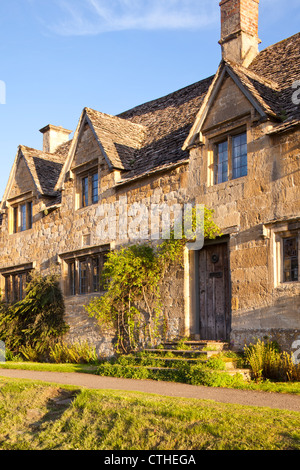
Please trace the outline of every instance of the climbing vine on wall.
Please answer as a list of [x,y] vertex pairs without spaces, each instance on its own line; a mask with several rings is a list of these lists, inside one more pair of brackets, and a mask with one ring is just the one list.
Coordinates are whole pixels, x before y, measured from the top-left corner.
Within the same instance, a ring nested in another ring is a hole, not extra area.
[[[164,241],[155,247],[147,243],[123,247],[108,254],[104,267],[102,277],[107,292],[101,297],[95,298],[85,307],[90,316],[95,317],[101,326],[110,326],[116,329],[116,351],[120,353],[127,353],[136,349],[140,342],[142,337],[148,338],[151,345],[155,345],[160,336],[163,321],[162,316],[162,306],[160,294],[160,284],[168,267],[172,264],[183,264],[183,257],[184,247],[187,241],[184,237],[178,240],[174,238],[174,232],[169,239]],[[222,233],[213,221],[213,212],[205,207],[204,214],[204,238],[214,238]]]

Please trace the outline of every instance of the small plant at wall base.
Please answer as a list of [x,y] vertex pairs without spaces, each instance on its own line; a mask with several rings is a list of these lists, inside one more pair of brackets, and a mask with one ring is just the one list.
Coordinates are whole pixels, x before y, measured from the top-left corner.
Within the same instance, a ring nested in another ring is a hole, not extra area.
[[[110,252],[107,256],[102,275],[107,291],[102,297],[95,298],[85,307],[90,316],[95,317],[101,326],[109,326],[115,328],[116,334],[116,343],[115,348],[117,353],[128,353],[137,349],[142,340],[152,346],[157,345],[161,337],[164,323],[160,293],[160,286],[166,271],[172,264],[183,265],[183,255],[186,239],[175,239],[173,231],[169,240],[165,240],[155,248],[148,243],[130,246]],[[205,208],[204,213],[204,238],[215,238],[221,234],[220,230],[212,220],[213,211]],[[194,210],[193,217],[193,225],[195,224],[196,214]]]
[[46,353],[50,346],[54,344],[57,340],[67,332],[68,327],[64,321],[64,314],[65,310],[63,296],[59,284],[59,278],[55,275],[50,275],[43,277],[37,273],[33,273],[31,279],[26,288],[26,295],[23,300],[11,305],[2,304],[0,308],[0,339],[5,342],[7,349],[16,354],[22,353],[26,359],[35,360]]
[[251,344],[244,349],[246,359],[252,370],[253,377],[257,382],[267,379],[285,381],[300,381],[300,364],[293,364],[292,356],[285,351],[281,351],[277,344],[274,342],[269,341],[265,342],[259,339],[255,344]]

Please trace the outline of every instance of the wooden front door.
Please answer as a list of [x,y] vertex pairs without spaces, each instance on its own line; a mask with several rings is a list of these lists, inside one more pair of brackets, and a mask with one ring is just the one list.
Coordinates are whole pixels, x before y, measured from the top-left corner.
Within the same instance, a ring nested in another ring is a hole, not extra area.
[[200,338],[204,340],[217,340],[228,341],[229,338],[231,318],[230,297],[229,267],[228,254],[228,247],[227,243],[220,243],[206,246],[199,252],[199,311],[200,317],[199,321],[200,333]]

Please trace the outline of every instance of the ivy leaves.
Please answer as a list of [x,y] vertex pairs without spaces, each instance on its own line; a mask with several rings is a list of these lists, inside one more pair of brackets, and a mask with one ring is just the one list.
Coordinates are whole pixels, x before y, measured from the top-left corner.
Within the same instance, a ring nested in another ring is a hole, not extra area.
[[[183,251],[187,240],[183,239],[176,240],[172,231],[170,239],[165,240],[156,247],[148,243],[124,247],[108,253],[103,272],[103,281],[107,291],[101,298],[95,298],[85,307],[90,316],[95,317],[101,326],[116,328],[116,352],[121,353],[127,353],[136,350],[142,340],[154,345],[160,337],[164,321],[162,313],[162,303],[160,297],[160,285],[167,268],[173,263],[183,265]],[[213,238],[222,234],[212,219],[213,211],[204,207],[204,238]]]

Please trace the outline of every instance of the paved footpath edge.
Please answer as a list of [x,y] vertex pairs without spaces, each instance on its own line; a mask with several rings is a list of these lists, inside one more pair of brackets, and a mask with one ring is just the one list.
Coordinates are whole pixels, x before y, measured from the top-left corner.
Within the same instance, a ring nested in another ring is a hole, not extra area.
[[265,407],[276,409],[295,411],[300,412],[300,396],[290,394],[265,392],[198,386],[178,383],[147,380],[138,380],[98,376],[92,374],[39,371],[12,369],[0,369],[0,377],[35,380],[63,385],[72,385],[92,389],[100,389],[130,391],[134,391],[173,397],[192,398],[206,400],[211,400],[222,403],[237,404],[247,406]]

